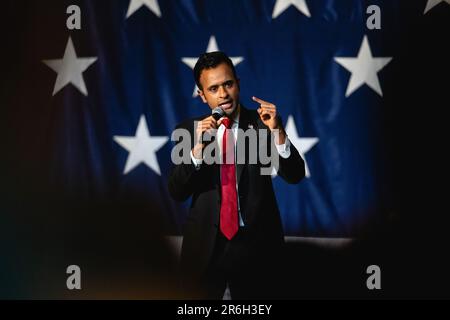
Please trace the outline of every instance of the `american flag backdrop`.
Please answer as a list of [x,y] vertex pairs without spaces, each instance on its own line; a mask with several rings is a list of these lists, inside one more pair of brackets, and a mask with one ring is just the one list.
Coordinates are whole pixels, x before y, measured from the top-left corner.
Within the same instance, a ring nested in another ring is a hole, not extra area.
[[[3,168],[7,183],[3,192],[5,211],[22,213],[3,217],[4,235],[11,238],[41,233],[54,243],[63,238],[61,252],[67,239],[80,239],[80,229],[84,235],[96,234],[114,221],[127,231],[114,233],[117,238],[128,237],[135,229],[160,235],[181,235],[189,203],[177,203],[169,197],[167,181],[171,167],[172,131],[184,119],[211,112],[197,96],[192,70],[199,55],[207,51],[224,51],[232,59],[241,82],[241,103],[249,109],[258,108],[250,98],[256,96],[276,104],[290,139],[306,161],[308,176],[297,185],[289,185],[275,175],[273,181],[286,236],[317,237],[356,237],[385,221],[396,204],[392,146],[394,126],[391,116],[399,114],[399,85],[407,93],[402,79],[413,82],[414,68],[424,68],[423,61],[412,59],[407,48],[426,46],[426,34],[416,39],[411,34],[411,28],[418,30],[434,18],[449,19],[450,0],[228,0],[79,0],[75,1],[28,1],[7,5],[17,19],[3,27],[4,51],[10,52],[5,67],[10,78],[3,80],[2,90],[11,109],[7,114],[5,127],[12,138],[8,143],[10,166]],[[414,154],[423,155],[424,146],[415,145]],[[18,248],[27,246],[18,240],[15,244]],[[79,22],[80,29],[67,28]],[[14,40],[14,47],[8,47],[8,40]],[[368,28],[378,23],[381,28]]]

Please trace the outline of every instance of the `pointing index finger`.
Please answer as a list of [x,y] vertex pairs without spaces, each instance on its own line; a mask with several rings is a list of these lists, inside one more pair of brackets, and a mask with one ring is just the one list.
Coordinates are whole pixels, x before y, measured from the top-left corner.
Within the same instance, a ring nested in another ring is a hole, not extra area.
[[267,102],[254,96],[252,96],[252,99],[257,102],[261,104],[269,104],[269,102]]

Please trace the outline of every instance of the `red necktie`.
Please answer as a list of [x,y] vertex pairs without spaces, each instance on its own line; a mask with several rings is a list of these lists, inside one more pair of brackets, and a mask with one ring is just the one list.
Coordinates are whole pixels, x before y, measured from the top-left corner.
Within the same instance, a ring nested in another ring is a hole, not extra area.
[[236,178],[236,170],[234,158],[234,140],[231,128],[231,120],[228,118],[224,118],[222,122],[226,128],[223,135],[222,148],[221,180],[221,194],[220,225],[220,230],[228,240],[231,240],[238,230],[238,210],[237,201]]

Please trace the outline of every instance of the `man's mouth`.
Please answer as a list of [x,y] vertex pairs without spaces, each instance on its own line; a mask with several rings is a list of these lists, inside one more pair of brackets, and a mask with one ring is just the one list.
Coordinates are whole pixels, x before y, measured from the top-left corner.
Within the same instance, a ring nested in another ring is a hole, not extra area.
[[226,102],[219,104],[219,107],[223,109],[224,110],[230,109],[232,107],[232,103],[233,102],[230,101]]

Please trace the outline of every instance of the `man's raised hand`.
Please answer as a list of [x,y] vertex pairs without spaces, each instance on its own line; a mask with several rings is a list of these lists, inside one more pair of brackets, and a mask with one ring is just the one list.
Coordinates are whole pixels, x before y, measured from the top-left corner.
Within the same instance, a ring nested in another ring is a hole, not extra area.
[[256,102],[260,104],[260,106],[257,110],[261,120],[270,130],[279,130],[279,136],[275,138],[275,144],[285,144],[286,134],[282,126],[281,120],[277,112],[276,105],[253,96],[252,99]]
[[251,98],[256,102],[260,104],[260,106],[257,110],[258,113],[262,122],[268,127],[272,130],[281,128],[281,125],[279,117],[277,117],[277,110],[275,105],[271,103],[258,98],[254,96]]

